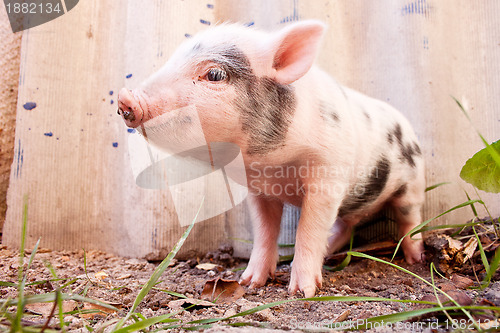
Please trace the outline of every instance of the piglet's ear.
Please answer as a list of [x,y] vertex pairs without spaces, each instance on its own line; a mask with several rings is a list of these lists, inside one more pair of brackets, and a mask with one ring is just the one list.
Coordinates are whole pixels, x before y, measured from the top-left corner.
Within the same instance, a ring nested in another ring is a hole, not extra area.
[[310,20],[293,24],[278,32],[273,44],[274,50],[273,68],[276,70],[275,76],[275,80],[282,84],[290,84],[304,75],[311,67],[318,52],[319,44],[326,26],[321,21]]

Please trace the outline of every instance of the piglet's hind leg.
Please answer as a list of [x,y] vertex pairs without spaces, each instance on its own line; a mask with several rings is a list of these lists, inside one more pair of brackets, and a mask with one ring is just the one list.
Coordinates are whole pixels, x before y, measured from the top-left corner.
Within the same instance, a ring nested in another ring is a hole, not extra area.
[[[399,236],[402,237],[422,222],[421,213],[422,204],[424,199],[423,181],[416,181],[418,182],[408,184],[401,187],[400,194],[395,197],[392,202],[395,211],[399,232]],[[406,261],[411,264],[419,262],[425,261],[424,248],[421,232],[411,237],[409,235],[402,240],[402,247]]]

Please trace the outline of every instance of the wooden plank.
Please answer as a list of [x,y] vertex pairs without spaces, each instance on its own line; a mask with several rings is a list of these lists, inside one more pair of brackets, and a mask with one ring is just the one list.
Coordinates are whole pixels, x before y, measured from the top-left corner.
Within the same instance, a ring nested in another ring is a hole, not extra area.
[[[463,2],[458,6],[451,0],[430,3],[426,1],[392,2],[385,5],[345,0],[332,2],[295,0],[241,2],[237,1],[135,1],[83,0],[69,13],[51,22],[26,31],[23,40],[15,149],[3,242],[9,245],[18,245],[23,196],[29,194],[28,245],[42,237],[42,246],[57,249],[95,248],[129,256],[142,256],[170,248],[181,232],[169,192],[138,189],[132,176],[127,146],[128,133],[111,102],[122,85],[132,89],[161,66],[184,39],[217,22],[236,21],[270,30],[299,19],[318,18],[329,24],[318,63],[341,82],[374,97],[387,101],[402,111],[412,122],[420,139],[427,164],[427,184],[451,180],[454,184],[428,192],[424,218],[430,218],[465,200],[462,188],[473,194],[473,190],[457,177],[464,161],[483,146],[471,126],[455,105],[450,95],[468,99],[473,123],[490,142],[498,139],[500,124],[497,107],[500,94],[500,27],[496,22],[500,9],[500,3],[491,1],[480,6]],[[198,225],[184,247],[186,252],[203,252],[230,238],[251,239],[244,205]],[[442,218],[440,222],[464,222],[472,216],[469,209],[462,210]],[[500,215],[499,195],[481,194],[493,215]],[[247,243],[234,242],[238,255],[248,255],[250,247]],[[285,229],[292,233],[296,212],[289,211]],[[37,102],[37,107],[29,112],[21,106],[27,102]],[[287,243],[291,235],[285,234],[281,239]]]
[[[207,7],[179,1],[126,2],[106,1],[84,1],[63,17],[25,32],[23,41],[14,166],[12,170],[7,221],[4,231],[4,242],[9,245],[18,245],[20,238],[20,226],[23,198],[26,193],[29,197],[28,206],[29,216],[27,244],[32,245],[39,237],[43,238],[40,246],[58,249],[99,249],[129,256],[143,256],[152,252],[158,253],[164,248],[170,249],[182,233],[168,192],[144,190],[136,186],[131,171],[127,147],[128,132],[122,120],[116,114],[116,93],[123,86],[134,87],[161,65],[188,33],[192,34],[204,27],[199,18],[210,20],[211,11]],[[215,247],[227,237],[224,228],[224,215],[199,225],[185,246],[186,252],[205,252]],[[21,106],[27,102],[37,102],[37,107],[29,112]]]

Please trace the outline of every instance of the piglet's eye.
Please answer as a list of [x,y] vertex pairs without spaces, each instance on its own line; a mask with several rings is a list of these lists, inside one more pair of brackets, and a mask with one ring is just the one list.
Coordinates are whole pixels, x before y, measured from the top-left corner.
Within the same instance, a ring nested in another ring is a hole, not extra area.
[[227,77],[227,75],[225,71],[219,68],[211,68],[206,75],[206,79],[209,81],[222,81],[226,79]]

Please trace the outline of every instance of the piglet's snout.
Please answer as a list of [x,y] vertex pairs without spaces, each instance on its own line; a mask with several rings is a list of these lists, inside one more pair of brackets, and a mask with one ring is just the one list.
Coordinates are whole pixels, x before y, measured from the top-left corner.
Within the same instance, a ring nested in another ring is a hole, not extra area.
[[142,123],[144,119],[145,111],[141,106],[140,101],[134,96],[133,92],[123,87],[118,94],[118,109],[117,113],[123,117],[125,122],[127,126],[133,128],[138,126]]

